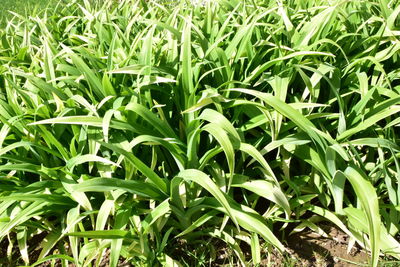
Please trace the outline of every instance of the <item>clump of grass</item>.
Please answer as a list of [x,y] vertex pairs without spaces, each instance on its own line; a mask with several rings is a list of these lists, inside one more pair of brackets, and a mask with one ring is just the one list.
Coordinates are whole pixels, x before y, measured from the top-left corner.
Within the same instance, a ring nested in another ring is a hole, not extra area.
[[[109,266],[116,266],[122,257],[135,266],[179,265],[179,260],[190,258],[172,254],[179,242],[211,248],[191,257],[208,263],[217,257],[210,240],[220,240],[233,252],[232,259],[239,264],[259,264],[264,245],[285,253],[281,231],[290,226],[296,229],[307,227],[320,232],[317,221],[328,220],[350,236],[350,244],[357,244],[371,251],[371,264],[376,267],[380,251],[399,259],[400,247],[397,238],[400,224],[399,155],[400,92],[398,64],[399,38],[398,1],[210,1],[204,6],[194,6],[185,1],[165,5],[156,1],[117,1],[70,3],[40,17],[12,20],[0,33],[0,240],[9,240],[8,258],[20,263],[30,264],[56,259],[79,266],[98,264],[109,251]],[[39,234],[47,235],[41,243],[28,246],[30,240]],[[241,250],[241,243],[251,246],[251,259]],[[29,255],[34,248],[41,251],[35,263]],[[12,259],[16,249],[21,257]]]
[[7,20],[11,20],[15,16],[20,17],[18,16],[26,17],[39,15],[49,9],[54,10],[57,6],[61,4],[65,4],[67,2],[64,0],[59,0],[55,1],[55,0],[50,1],[44,0],[2,0],[0,8],[0,25],[3,29],[7,24]]

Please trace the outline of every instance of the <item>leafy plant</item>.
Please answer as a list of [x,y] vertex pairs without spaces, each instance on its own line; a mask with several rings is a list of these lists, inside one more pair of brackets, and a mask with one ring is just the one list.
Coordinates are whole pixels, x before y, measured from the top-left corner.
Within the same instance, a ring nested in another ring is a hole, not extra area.
[[[400,259],[400,246],[397,240],[400,225],[399,156],[400,90],[398,65],[399,37],[399,1],[217,1],[195,6],[185,1],[174,3],[122,0],[93,3],[88,1],[68,3],[38,17],[12,19],[0,33],[0,240],[10,248],[4,260],[36,265],[44,261],[57,259],[65,265],[70,262],[78,266],[98,265],[109,252],[109,266],[117,266],[122,258],[136,266],[174,265],[204,263],[217,260],[218,240],[233,252],[235,262],[260,264],[262,247],[271,247],[285,254],[283,234],[288,229],[307,227],[319,229],[312,218],[318,217],[331,222],[351,237],[350,245],[357,244],[371,251],[371,265],[377,266],[380,252]],[[207,248],[196,254],[189,251],[196,246]],[[37,259],[29,256],[34,249],[41,250]],[[180,255],[179,246],[188,248],[185,256]],[[243,249],[244,244],[250,248],[250,259]],[[30,243],[41,236],[41,243]]]

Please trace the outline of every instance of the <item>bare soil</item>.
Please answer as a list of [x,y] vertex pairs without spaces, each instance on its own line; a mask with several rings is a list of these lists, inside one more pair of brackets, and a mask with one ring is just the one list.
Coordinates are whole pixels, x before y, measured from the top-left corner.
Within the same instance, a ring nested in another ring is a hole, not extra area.
[[[348,252],[348,237],[346,234],[334,227],[328,226],[327,232],[329,237],[323,237],[311,231],[305,231],[291,235],[287,239],[288,255],[281,255],[274,252],[269,261],[270,266],[308,266],[329,267],[368,266],[369,259],[370,257],[367,252],[355,246]],[[268,266],[268,259],[263,261],[262,266]]]

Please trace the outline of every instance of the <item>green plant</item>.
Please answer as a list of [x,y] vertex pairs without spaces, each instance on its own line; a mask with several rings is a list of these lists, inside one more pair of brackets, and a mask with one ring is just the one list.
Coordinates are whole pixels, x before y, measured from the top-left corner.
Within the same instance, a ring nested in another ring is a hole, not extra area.
[[[17,245],[20,257],[10,248],[8,258],[31,265],[28,242],[40,234],[46,238],[37,246],[41,251],[36,263],[58,258],[65,266],[69,261],[79,266],[98,265],[108,251],[110,266],[116,266],[122,257],[136,266],[180,265],[174,252],[178,245],[213,247],[211,240],[219,240],[234,253],[235,262],[260,264],[261,239],[282,253],[286,250],[279,237],[288,226],[318,228],[311,218],[315,215],[334,224],[350,236],[352,244],[357,243],[371,251],[372,265],[376,267],[380,251],[399,259],[400,247],[397,240],[400,220],[398,180],[400,176],[398,157],[400,94],[398,62],[399,40],[399,1],[218,1],[202,6],[193,6],[185,1],[164,6],[156,1],[120,1],[70,3],[38,18],[12,20],[0,33],[0,238]],[[212,248],[193,255],[189,261],[215,260],[215,254]],[[251,247],[251,259],[242,251],[241,242]]]

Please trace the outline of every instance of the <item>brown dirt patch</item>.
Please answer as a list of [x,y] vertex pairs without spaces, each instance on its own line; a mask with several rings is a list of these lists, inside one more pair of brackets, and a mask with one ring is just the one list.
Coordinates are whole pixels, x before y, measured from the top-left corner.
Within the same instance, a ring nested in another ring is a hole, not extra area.
[[[275,253],[272,256],[269,261],[272,266],[306,266],[329,267],[368,266],[370,256],[363,250],[356,246],[352,248],[350,252],[347,252],[348,246],[348,236],[343,232],[332,226],[324,226],[325,230],[329,237],[323,237],[311,231],[305,231],[290,235],[287,239],[286,245],[288,249],[288,253],[286,256]],[[268,266],[268,261],[264,259],[262,266]]]

